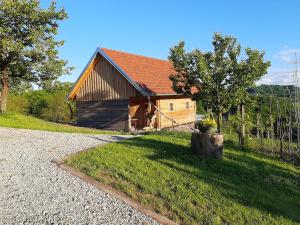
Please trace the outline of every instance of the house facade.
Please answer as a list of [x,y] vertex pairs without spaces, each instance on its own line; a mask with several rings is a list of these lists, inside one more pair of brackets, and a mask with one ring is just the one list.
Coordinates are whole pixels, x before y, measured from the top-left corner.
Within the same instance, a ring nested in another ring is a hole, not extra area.
[[77,115],[78,119],[77,124],[81,126],[103,129],[122,130],[126,131],[136,129],[143,129],[147,127],[159,129],[175,126],[174,121],[179,124],[191,124],[195,122],[196,107],[196,103],[189,97],[177,94],[172,90],[172,83],[168,77],[173,73],[172,64],[168,61],[102,48],[98,48],[79,77],[67,99],[76,100],[77,108]]

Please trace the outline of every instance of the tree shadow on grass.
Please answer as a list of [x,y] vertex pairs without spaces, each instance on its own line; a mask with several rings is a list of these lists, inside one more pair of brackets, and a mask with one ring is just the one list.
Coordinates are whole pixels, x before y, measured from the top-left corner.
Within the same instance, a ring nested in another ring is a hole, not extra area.
[[225,149],[223,160],[219,160],[205,159],[190,152],[190,147],[185,145],[178,144],[171,142],[152,139],[136,138],[126,141],[126,143],[136,147],[143,147],[144,151],[150,150],[146,154],[149,159],[160,163],[186,176],[193,177],[213,186],[217,190],[225,197],[237,202],[245,206],[259,209],[271,214],[284,217],[292,220],[296,222],[300,222],[299,206],[300,198],[300,188],[297,184],[298,174],[285,168],[279,164],[273,163],[272,158],[267,156],[251,152],[249,149],[243,150],[238,149],[236,146],[229,142],[225,144]]

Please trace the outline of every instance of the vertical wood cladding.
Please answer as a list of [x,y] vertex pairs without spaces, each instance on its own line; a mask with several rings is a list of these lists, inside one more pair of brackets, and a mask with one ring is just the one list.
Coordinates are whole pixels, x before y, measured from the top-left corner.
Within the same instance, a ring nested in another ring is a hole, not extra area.
[[99,60],[89,74],[83,84],[78,91],[76,97],[77,101],[99,101],[108,100],[125,99],[129,99],[129,97],[134,97],[140,95],[136,89],[102,56],[98,55]]
[[128,126],[129,122],[128,117],[128,108],[129,100],[108,100],[106,101],[77,101],[77,113],[78,117],[77,124],[78,126],[91,127],[95,128],[104,129],[119,130],[128,131]]

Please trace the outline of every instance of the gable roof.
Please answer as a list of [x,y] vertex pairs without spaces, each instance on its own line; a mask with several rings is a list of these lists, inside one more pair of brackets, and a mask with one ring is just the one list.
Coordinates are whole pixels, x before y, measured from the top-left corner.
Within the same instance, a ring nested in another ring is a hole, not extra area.
[[93,67],[97,62],[97,58],[98,54],[102,55],[105,59],[115,67],[125,78],[129,82],[144,96],[163,95],[177,95],[172,88],[172,83],[168,77],[174,72],[172,65],[169,61],[128,53],[123,52],[104,48],[98,48],[81,74],[77,80],[71,92],[68,97],[70,99],[74,99],[78,90],[83,83]]

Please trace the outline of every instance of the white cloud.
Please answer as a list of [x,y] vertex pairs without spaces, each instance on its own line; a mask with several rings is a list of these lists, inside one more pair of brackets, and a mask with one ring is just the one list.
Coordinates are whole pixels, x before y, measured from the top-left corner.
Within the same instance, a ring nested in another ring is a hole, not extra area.
[[295,75],[295,71],[291,70],[287,71],[286,69],[270,69],[267,74],[258,81],[256,83],[257,85],[266,84],[268,85],[273,84],[285,85],[289,85],[297,83],[298,86],[300,86],[300,71],[298,71],[298,75],[296,79]]
[[278,54],[273,55],[273,57],[279,59],[284,62],[288,62],[289,63],[295,60],[295,54],[299,54],[300,53],[300,49],[294,48],[289,48],[288,45],[284,45],[283,48],[285,48],[277,53]]
[[258,81],[256,83],[257,85],[264,84],[276,84],[283,85],[296,84],[296,82],[299,87],[300,85],[300,72],[298,72],[298,75],[296,79],[295,76],[295,66],[290,63],[295,62],[295,54],[299,55],[298,56],[298,60],[300,60],[300,49],[296,48],[291,48],[287,45],[284,45],[280,51],[277,54],[273,55],[274,58],[279,60],[279,64],[276,65],[281,65],[280,68],[275,68],[273,67],[269,68],[268,73]]
[[284,49],[288,49],[289,47],[286,43],[283,47]]

